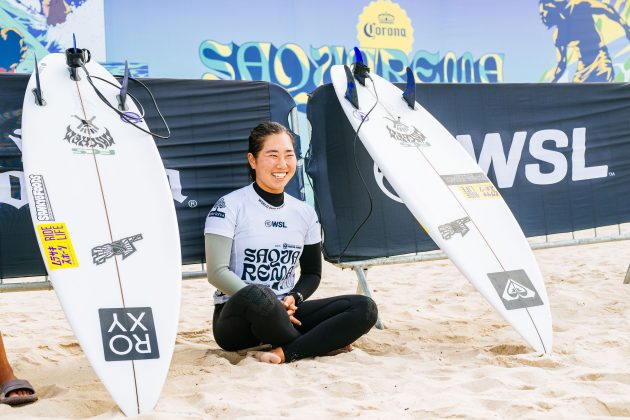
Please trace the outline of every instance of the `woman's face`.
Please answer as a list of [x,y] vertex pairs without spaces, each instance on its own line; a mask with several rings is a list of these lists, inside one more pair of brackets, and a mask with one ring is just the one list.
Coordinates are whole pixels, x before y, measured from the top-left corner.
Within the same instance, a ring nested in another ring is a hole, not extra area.
[[264,190],[271,193],[280,193],[284,192],[284,188],[295,173],[297,163],[292,140],[286,133],[280,133],[278,134],[270,134],[263,139],[263,147],[255,158],[252,153],[248,153],[248,159],[250,166],[256,171],[256,183]]

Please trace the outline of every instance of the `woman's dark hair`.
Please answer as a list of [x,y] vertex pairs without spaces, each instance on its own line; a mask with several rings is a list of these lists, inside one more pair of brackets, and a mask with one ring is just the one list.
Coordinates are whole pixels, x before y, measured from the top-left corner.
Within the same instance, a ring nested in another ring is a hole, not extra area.
[[[249,144],[248,149],[248,153],[250,153],[256,158],[263,147],[265,139],[268,135],[285,133],[290,137],[292,142],[294,141],[294,137],[290,130],[278,122],[267,121],[259,124],[251,130],[248,140]],[[250,165],[249,170],[250,177],[254,182],[256,179],[255,171]]]

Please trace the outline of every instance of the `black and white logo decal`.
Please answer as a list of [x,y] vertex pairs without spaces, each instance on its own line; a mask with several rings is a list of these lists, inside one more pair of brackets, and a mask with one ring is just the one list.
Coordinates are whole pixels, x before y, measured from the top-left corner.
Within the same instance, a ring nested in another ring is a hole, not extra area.
[[220,198],[215,204],[212,208],[208,215],[208,217],[214,217],[225,218],[225,212],[219,210],[227,207],[223,198]]
[[387,124],[386,127],[391,137],[404,147],[427,147],[431,145],[427,140],[425,135],[414,126],[410,126],[405,124],[400,121],[400,117],[396,120],[391,118],[383,117],[388,120],[393,124]]
[[34,200],[37,220],[40,221],[55,221],[54,216],[46,188],[43,176],[41,175],[32,174],[28,176]]
[[83,147],[106,149],[114,144],[114,140],[107,128],[101,127],[94,124],[95,116],[88,120],[83,119],[76,115],[71,115],[79,121],[79,123],[75,125],[71,124],[67,126],[67,131],[64,140],[66,140],[72,144]]
[[489,278],[507,310],[520,309],[530,307],[543,305],[544,304],[531,281],[524,270],[507,271],[492,273],[488,273]]
[[133,308],[99,308],[99,314],[105,361],[141,360],[146,359],[156,359],[160,357],[155,327],[151,307],[137,307]]
[[108,259],[116,255],[122,255],[123,260],[135,252],[137,251],[133,243],[142,239],[143,239],[142,234],[137,234],[111,243],[95,247],[92,250],[92,254],[93,262],[97,265],[103,264]]
[[454,235],[458,233],[463,237],[470,231],[469,227],[465,224],[471,221],[470,217],[464,217],[448,223],[438,226],[439,231],[443,239],[448,240]]

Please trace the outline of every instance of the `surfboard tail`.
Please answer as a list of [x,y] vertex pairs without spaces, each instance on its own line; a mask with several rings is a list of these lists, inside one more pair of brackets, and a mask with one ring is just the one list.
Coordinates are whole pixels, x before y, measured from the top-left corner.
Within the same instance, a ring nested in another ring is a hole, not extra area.
[[344,97],[352,104],[355,109],[359,109],[359,103],[356,85],[353,74],[348,66],[344,65],[345,72],[347,81],[347,86],[346,91]]
[[410,67],[406,67],[406,78],[407,78],[405,91],[403,93],[402,97],[410,108],[413,109],[415,108],[416,95],[415,80],[414,74]]

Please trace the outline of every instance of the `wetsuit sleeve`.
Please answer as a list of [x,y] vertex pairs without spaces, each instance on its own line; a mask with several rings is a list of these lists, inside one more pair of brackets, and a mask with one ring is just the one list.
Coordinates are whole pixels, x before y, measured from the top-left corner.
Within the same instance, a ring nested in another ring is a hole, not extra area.
[[219,290],[230,296],[247,285],[243,281],[233,272],[229,270],[229,263],[233,239],[228,237],[215,234],[205,233],[205,249],[208,281]]
[[304,246],[303,252],[300,258],[301,275],[295,286],[290,293],[300,293],[305,300],[313,294],[318,287],[321,279],[322,266],[321,245],[319,242],[314,244]]

